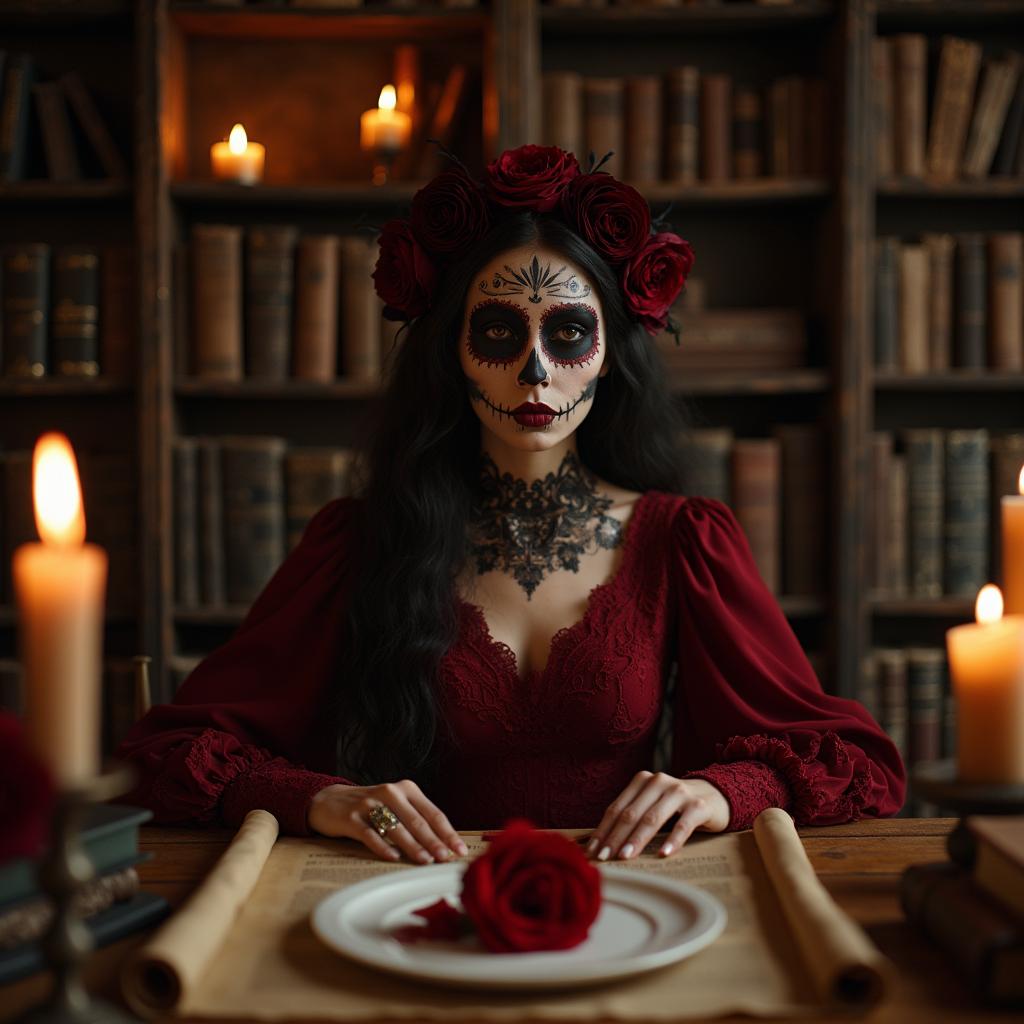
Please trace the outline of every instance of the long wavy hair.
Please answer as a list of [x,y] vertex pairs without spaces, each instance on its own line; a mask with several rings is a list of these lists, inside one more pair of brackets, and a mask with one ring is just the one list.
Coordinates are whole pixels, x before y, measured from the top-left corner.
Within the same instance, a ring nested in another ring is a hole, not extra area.
[[563,222],[525,212],[502,220],[463,258],[446,269],[437,286],[433,308],[413,322],[390,357],[386,386],[361,454],[363,498],[356,514],[356,581],[346,626],[346,668],[337,690],[339,772],[366,785],[410,777],[426,780],[439,719],[434,680],[440,660],[457,637],[455,581],[468,555],[467,535],[480,472],[480,423],[470,403],[458,352],[467,293],[482,268],[500,254],[531,242],[556,250],[586,272],[601,298],[610,371],[599,381],[594,404],[576,433],[579,458],[593,473],[625,489],[680,492],[683,482],[678,448],[682,414],[667,390],[649,334],[628,316],[616,278],[604,261]]

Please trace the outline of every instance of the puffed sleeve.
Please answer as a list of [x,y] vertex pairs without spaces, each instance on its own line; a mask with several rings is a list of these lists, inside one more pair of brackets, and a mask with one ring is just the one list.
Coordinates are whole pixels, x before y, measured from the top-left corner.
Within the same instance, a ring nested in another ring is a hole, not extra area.
[[151,809],[156,822],[168,824],[222,824],[236,827],[251,809],[264,808],[278,817],[283,833],[307,834],[306,814],[310,800],[324,786],[347,781],[332,774],[334,747],[331,714],[324,714],[330,688],[338,683],[342,669],[340,643],[348,600],[353,500],[341,499],[326,506],[312,518],[300,542],[259,595],[235,635],[194,669],[170,704],[155,706],[134,725],[116,753],[136,770],[137,786],[122,799]]
[[772,805],[786,808],[800,825],[823,825],[897,813],[904,799],[905,772],[896,748],[859,702],[825,694],[777,602],[760,577],[741,527],[725,504],[709,499],[692,498],[681,501],[673,522],[679,677],[675,713],[673,775],[704,778],[722,791],[731,806],[730,829],[747,828],[760,811]]

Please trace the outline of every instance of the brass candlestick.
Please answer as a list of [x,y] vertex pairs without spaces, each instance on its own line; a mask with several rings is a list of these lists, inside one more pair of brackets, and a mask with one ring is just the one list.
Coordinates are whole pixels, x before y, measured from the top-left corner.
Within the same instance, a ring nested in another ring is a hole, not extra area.
[[92,936],[75,906],[75,897],[81,887],[95,875],[94,869],[81,843],[81,826],[85,811],[90,803],[105,801],[128,790],[132,775],[126,768],[118,768],[81,785],[64,790],[58,797],[53,815],[50,845],[39,865],[38,874],[41,890],[53,901],[54,917],[42,944],[48,967],[54,972],[54,986],[46,1002],[23,1018],[24,1024],[126,1024],[135,1020],[112,1005],[92,998],[82,985],[81,974],[84,961],[93,946]]

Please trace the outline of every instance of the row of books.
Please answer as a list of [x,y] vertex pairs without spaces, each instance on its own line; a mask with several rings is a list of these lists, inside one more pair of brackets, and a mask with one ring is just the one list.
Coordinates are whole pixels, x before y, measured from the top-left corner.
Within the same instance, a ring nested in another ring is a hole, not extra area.
[[[54,81],[38,79],[36,59],[29,53],[6,53],[0,48],[0,183],[39,177],[65,182],[91,177],[125,180],[128,174],[125,162],[91,96],[76,72],[67,72]],[[42,160],[35,159],[37,149],[41,150]]]
[[764,438],[736,438],[729,429],[700,429],[687,432],[681,440],[689,479],[688,493],[713,498],[730,505],[743,529],[762,577],[773,592],[793,596],[820,596],[825,590],[825,497],[827,492],[825,440],[821,429],[814,425],[785,425],[776,427],[773,436]]
[[186,438],[175,441],[173,455],[175,601],[180,610],[250,604],[299,539],[310,518],[331,500],[349,493],[351,453],[339,448],[289,448],[284,439],[275,437]]
[[630,8],[641,10],[655,8],[690,7],[713,7],[727,5],[789,6],[799,0],[543,0],[548,6],[567,8],[603,8],[611,6]]
[[94,377],[100,375],[128,380],[132,373],[133,314],[136,307],[133,291],[134,269],[131,249],[127,246],[57,245],[38,242],[11,244],[4,249],[0,261],[0,364],[6,377],[28,379],[51,376]]
[[720,182],[736,179],[825,177],[828,173],[828,124],[826,93],[824,79],[788,74],[759,89],[736,82],[730,73],[704,72],[694,66],[681,66],[663,76],[652,74],[621,78],[584,76],[571,71],[551,71],[543,74],[544,141],[577,154],[585,165],[584,155],[614,153],[605,169],[633,181]]
[[199,224],[192,227],[190,244],[177,249],[176,286],[178,297],[191,296],[190,309],[184,301],[177,310],[179,371],[194,378],[215,381],[238,381],[244,378],[277,382],[293,379],[328,383],[340,374],[351,380],[378,381],[383,361],[394,340],[396,324],[382,319],[382,304],[375,292],[372,277],[378,254],[376,242],[368,237],[325,234],[299,237],[298,229],[292,225],[251,227]]
[[929,84],[929,38],[921,33],[905,33],[873,39],[873,115],[876,169],[879,178],[898,177],[943,181],[1024,175],[1024,54],[1005,50],[985,56],[980,42],[949,35],[940,39],[936,74]]
[[[117,615],[132,615],[137,611],[138,573],[136,508],[137,494],[135,462],[130,455],[120,452],[83,451],[79,445],[78,456],[88,539],[106,549],[109,559],[107,589],[107,613]],[[32,496],[32,452],[25,450],[0,451],[0,604],[13,605],[15,598],[10,568],[13,551],[23,543],[37,541]]]
[[945,595],[974,598],[982,585],[1000,576],[1000,496],[1018,493],[1018,477],[1024,462],[1024,433],[990,437],[986,430],[909,429],[898,434],[882,431],[872,435],[871,454],[869,536],[865,549],[870,553],[869,581],[877,596],[931,598]]
[[1024,232],[992,233],[927,233],[914,241],[882,236],[875,241],[875,330],[874,361],[877,369],[918,375],[955,368],[1024,371]]

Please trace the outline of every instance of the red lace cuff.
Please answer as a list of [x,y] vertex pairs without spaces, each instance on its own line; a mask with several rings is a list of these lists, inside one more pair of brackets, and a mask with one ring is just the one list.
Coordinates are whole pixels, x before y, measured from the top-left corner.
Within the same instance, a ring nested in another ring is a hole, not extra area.
[[307,822],[308,809],[313,796],[322,789],[333,784],[348,784],[346,779],[303,769],[281,758],[274,758],[238,775],[224,788],[220,809],[222,821],[230,827],[238,827],[250,810],[262,809],[272,813],[279,821],[281,834],[305,836],[311,834]]
[[684,778],[701,778],[713,785],[724,795],[730,807],[729,832],[750,828],[757,815],[770,806],[788,809],[792,799],[784,775],[769,765],[757,760],[745,760],[722,764],[713,764],[704,769],[687,773]]

